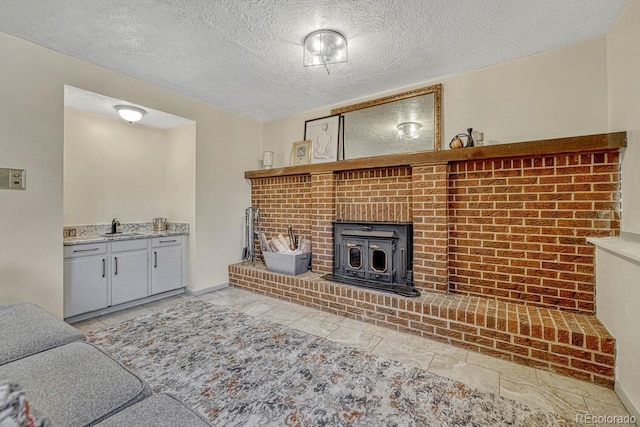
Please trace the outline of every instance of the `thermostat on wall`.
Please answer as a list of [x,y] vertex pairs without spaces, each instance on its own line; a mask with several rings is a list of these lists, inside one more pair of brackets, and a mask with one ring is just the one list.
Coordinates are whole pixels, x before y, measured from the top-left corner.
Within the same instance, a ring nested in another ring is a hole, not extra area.
[[9,189],[22,190],[26,189],[26,172],[24,169],[4,168],[0,168],[0,189]]

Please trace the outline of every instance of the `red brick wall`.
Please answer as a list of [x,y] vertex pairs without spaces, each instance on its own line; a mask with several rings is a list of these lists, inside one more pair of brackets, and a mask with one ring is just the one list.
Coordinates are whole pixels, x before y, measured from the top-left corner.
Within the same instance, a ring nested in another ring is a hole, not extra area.
[[446,163],[429,165],[418,165],[413,168],[412,197],[413,208],[414,248],[413,270],[415,286],[421,289],[443,292],[448,292],[448,243],[447,226],[448,222],[447,199],[447,173],[448,167]]
[[619,230],[618,152],[575,155],[559,155],[550,157],[452,163],[449,178],[449,272],[450,290],[457,293],[487,297],[505,301],[523,302],[590,313],[594,312],[594,248],[585,241],[588,236],[614,236]]
[[326,273],[328,274],[333,272],[333,222],[336,217],[335,199],[336,191],[336,181],[334,173],[320,173],[311,175],[311,188],[314,200],[311,209],[311,231],[312,253],[312,267],[313,271]]
[[252,179],[252,207],[260,208],[261,220],[261,230],[265,232],[269,239],[280,233],[286,236],[288,225],[292,225],[296,233],[304,235],[307,239],[311,237],[311,177],[307,175],[293,176]]
[[343,172],[337,173],[336,202],[337,218],[343,220],[380,221],[399,222],[410,222],[412,218],[412,204],[411,167],[406,167],[397,168],[379,169]]
[[618,151],[597,153],[488,161],[472,161],[394,168],[257,179],[252,180],[252,205],[261,208],[263,229],[269,237],[285,231],[290,223],[297,232],[311,238],[313,247],[312,270],[327,273],[332,271],[333,248],[331,222],[336,219],[390,221],[414,221],[414,275],[416,286],[427,290],[480,296],[497,300],[590,313],[594,310],[594,250],[585,237],[617,235],[619,228]]

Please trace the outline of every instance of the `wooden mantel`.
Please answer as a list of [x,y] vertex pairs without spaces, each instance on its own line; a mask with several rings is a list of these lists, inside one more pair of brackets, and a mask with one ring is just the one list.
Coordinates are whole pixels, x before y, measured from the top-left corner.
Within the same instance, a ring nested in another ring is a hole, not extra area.
[[362,158],[315,164],[294,166],[260,170],[246,171],[244,177],[248,179],[310,174],[319,173],[388,167],[473,160],[508,158],[509,157],[536,156],[543,157],[547,155],[569,153],[579,153],[613,149],[626,147],[627,139],[626,132],[610,133],[513,143],[465,148],[461,149],[408,153]]

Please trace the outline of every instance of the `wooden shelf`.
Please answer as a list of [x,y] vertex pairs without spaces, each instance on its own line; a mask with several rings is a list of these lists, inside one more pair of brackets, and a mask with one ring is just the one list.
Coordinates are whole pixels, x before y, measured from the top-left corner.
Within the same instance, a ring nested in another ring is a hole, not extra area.
[[333,162],[250,171],[246,171],[244,175],[246,179],[299,175],[377,168],[473,160],[496,159],[513,157],[532,156],[543,157],[549,155],[571,153],[579,153],[614,149],[626,147],[627,140],[626,132],[609,133],[524,142],[474,147],[450,150],[429,151],[344,160]]

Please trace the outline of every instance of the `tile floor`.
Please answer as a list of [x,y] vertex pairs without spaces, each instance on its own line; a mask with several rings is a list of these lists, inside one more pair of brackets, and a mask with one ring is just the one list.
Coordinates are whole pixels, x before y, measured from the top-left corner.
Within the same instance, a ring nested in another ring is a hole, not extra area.
[[453,346],[376,326],[256,294],[236,288],[226,288],[197,297],[180,295],[74,324],[80,331],[87,332],[100,329],[142,315],[151,313],[193,298],[205,299],[214,304],[238,310],[246,314],[278,323],[337,342],[375,353],[442,376],[457,380],[482,391],[495,393],[522,403],[556,413],[575,422],[577,414],[590,414],[594,416],[624,416],[628,413],[614,391],[592,384],[472,352]]

